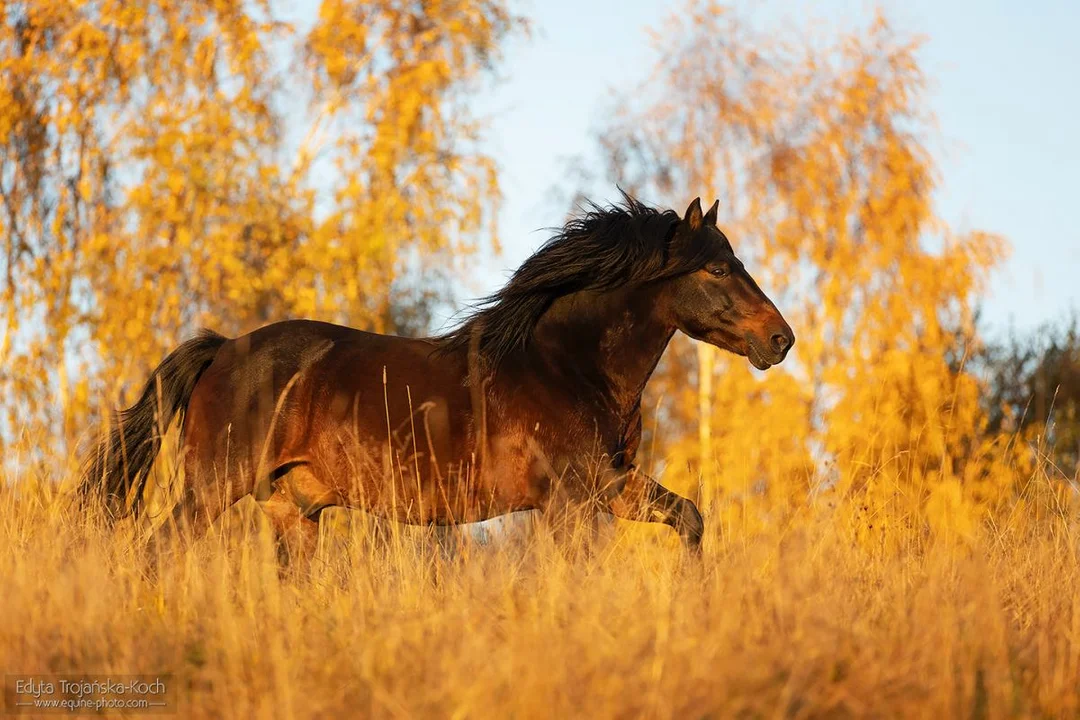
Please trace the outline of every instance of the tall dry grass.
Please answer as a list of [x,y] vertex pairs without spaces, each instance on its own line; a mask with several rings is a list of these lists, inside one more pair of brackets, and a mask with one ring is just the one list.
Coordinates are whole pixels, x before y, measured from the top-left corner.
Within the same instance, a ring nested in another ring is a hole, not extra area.
[[[1035,490],[1025,505],[965,539],[933,535],[919,523],[891,524],[889,542],[867,541],[856,508],[827,498],[764,532],[719,534],[714,522],[700,561],[684,556],[665,528],[640,533],[622,524],[603,532],[555,532],[543,525],[486,543],[440,538],[430,531],[379,528],[356,514],[335,512],[313,565],[306,571],[280,571],[268,532],[256,513],[237,511],[209,536],[161,565],[154,580],[141,573],[137,543],[66,512],[63,502],[34,482],[4,484],[0,503],[0,665],[5,673],[173,673],[180,686],[181,717],[590,717],[963,717],[1075,717],[1080,711],[1080,576],[1073,509],[1047,502]],[[1028,487],[1050,484],[1041,474]]]

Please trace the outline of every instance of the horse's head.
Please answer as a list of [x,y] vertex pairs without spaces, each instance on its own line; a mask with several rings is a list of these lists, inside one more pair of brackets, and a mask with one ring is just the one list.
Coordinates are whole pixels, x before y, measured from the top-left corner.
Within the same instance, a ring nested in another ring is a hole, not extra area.
[[689,253],[706,258],[704,266],[697,270],[671,278],[667,294],[667,307],[674,325],[689,336],[745,357],[758,369],[764,370],[783,361],[794,343],[794,334],[788,324],[772,302],[757,285],[733,251],[727,239],[716,226],[718,202],[703,214],[699,197],[691,203],[683,219],[679,221],[670,240],[672,253]]

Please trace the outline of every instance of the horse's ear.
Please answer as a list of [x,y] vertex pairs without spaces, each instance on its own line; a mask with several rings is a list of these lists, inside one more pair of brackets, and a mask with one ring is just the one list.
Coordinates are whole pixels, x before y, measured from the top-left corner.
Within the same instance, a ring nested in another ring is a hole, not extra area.
[[700,196],[691,203],[686,212],[684,217],[684,221],[692,231],[696,231],[702,226],[703,220],[703,214],[701,206]]
[[715,227],[717,223],[719,200],[717,199],[705,215],[703,221],[706,226],[711,226]]

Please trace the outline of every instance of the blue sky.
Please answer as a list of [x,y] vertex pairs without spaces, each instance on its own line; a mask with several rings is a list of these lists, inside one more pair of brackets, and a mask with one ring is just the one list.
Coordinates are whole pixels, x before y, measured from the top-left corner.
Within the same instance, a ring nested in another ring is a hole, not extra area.
[[[1075,42],[1075,29],[1080,26],[1080,2],[1037,0],[1024,6],[1015,0],[912,0],[882,4],[891,19],[903,31],[928,36],[920,58],[933,85],[927,99],[939,122],[940,138],[934,142],[942,185],[938,198],[938,212],[957,230],[982,229],[1004,234],[1013,246],[1010,260],[993,278],[985,309],[987,320],[1001,330],[1012,324],[1025,330],[1080,306],[1080,223],[1071,217],[1080,177],[1080,43]],[[499,84],[477,100],[477,107],[490,121],[488,149],[500,165],[504,200],[499,223],[504,253],[485,259],[470,282],[461,289],[463,299],[492,291],[546,238],[543,228],[560,223],[566,208],[551,197],[552,188],[576,182],[565,176],[564,157],[589,152],[609,91],[638,84],[648,73],[653,58],[645,29],[658,26],[674,4],[657,0],[534,0],[516,6],[535,23],[532,39],[514,38],[507,47]],[[763,23],[798,21],[806,15],[843,25],[871,15],[875,5],[855,0],[776,0],[753,3],[754,13]],[[612,199],[614,188],[597,200]]]

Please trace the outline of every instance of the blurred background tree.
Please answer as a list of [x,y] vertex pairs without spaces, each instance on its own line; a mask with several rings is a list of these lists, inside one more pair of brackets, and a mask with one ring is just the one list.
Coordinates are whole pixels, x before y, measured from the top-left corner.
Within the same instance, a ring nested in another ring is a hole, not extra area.
[[464,257],[497,242],[494,223],[500,193],[494,164],[478,147],[481,128],[467,101],[497,62],[503,38],[525,26],[501,0],[444,0],[437,2],[325,0],[314,5],[315,18],[293,18],[270,1],[29,0],[5,3],[0,11],[0,215],[3,333],[0,343],[0,441],[10,462],[14,443],[31,454],[18,462],[69,454],[99,402],[114,405],[118,387],[130,391],[180,338],[202,324],[235,334],[287,316],[314,317],[382,331],[412,332],[424,327]]
[[1075,484],[1080,482],[1080,318],[1074,310],[1071,316],[1044,325],[1023,335],[1012,329],[1005,338],[987,342],[973,361],[973,366],[985,384],[984,402],[988,416],[987,432],[1008,434],[1040,453],[1060,477]]
[[700,479],[724,522],[747,524],[801,505],[826,487],[863,498],[868,513],[895,504],[905,513],[923,507],[936,491],[950,498],[959,486],[973,505],[999,495],[983,462],[988,423],[975,376],[950,364],[948,354],[960,342],[960,354],[978,345],[971,309],[1006,250],[1002,239],[982,231],[956,235],[932,211],[937,172],[927,146],[934,121],[924,111],[924,80],[917,61],[918,40],[900,37],[880,13],[868,27],[821,37],[806,32],[758,31],[729,7],[706,0],[690,0],[653,39],[661,61],[644,84],[619,95],[613,118],[596,133],[607,179],[654,201],[676,206],[697,195],[721,198],[722,229],[796,330],[797,342],[789,362],[762,375],[726,353],[712,359],[683,337],[674,344],[650,390],[662,426],[666,482],[690,490]]

